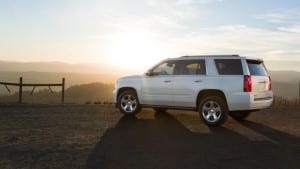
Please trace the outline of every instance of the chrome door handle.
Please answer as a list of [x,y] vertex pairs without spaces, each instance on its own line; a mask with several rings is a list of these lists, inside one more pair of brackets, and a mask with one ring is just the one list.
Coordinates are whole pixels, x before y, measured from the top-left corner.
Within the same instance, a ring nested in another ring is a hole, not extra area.
[[171,82],[171,80],[166,80],[163,82],[167,83]]
[[194,82],[198,83],[203,81],[201,80],[195,80]]

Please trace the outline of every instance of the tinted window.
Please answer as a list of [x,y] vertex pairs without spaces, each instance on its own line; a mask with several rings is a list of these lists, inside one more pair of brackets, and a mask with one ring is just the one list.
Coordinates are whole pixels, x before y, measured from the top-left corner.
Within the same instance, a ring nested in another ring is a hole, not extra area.
[[206,74],[205,63],[205,61],[203,60],[181,60],[183,61],[178,61],[176,64],[174,72],[175,75],[201,75]]
[[254,60],[247,60],[248,67],[251,75],[262,76],[267,76],[267,73],[264,65],[263,62]]
[[172,75],[174,71],[175,63],[170,61],[168,62],[164,62],[155,67],[152,71],[153,75]]
[[215,59],[215,63],[217,68],[218,73],[221,75],[243,75],[242,65],[241,64],[241,60],[239,59]]

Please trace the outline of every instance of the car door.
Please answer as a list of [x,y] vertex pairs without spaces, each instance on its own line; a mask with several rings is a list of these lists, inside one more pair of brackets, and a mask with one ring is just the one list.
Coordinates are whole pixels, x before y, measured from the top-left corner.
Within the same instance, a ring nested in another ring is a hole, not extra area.
[[173,102],[174,106],[183,107],[195,107],[196,105],[196,100],[198,93],[204,86],[204,82],[206,78],[206,73],[205,60],[203,59],[194,59],[192,60],[186,60],[178,61],[176,64],[174,75],[173,86]]
[[147,75],[142,78],[142,96],[141,94],[143,104],[152,105],[156,105],[171,106],[172,104],[172,98],[173,78],[173,74],[175,65],[175,61],[164,61],[156,66],[146,74]]

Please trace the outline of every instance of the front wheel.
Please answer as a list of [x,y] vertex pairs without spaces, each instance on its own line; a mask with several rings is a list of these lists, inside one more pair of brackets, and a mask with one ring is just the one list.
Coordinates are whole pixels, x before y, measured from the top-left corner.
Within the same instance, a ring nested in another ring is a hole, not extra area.
[[226,120],[228,116],[228,113],[226,104],[225,100],[221,97],[217,96],[208,96],[203,99],[202,100],[199,105],[199,114],[203,122],[205,122],[207,125],[216,126],[223,124]]
[[118,107],[121,112],[127,115],[134,114],[138,113],[139,112],[141,107],[140,106],[138,99],[138,98],[135,92],[131,90],[127,90],[123,92],[122,92],[119,97],[118,100]]

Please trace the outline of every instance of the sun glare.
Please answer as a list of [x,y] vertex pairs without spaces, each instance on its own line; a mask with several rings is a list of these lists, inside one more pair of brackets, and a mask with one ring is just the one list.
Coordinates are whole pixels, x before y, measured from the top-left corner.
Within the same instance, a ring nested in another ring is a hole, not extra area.
[[112,35],[110,41],[112,42],[108,45],[108,49],[106,53],[106,57],[108,57],[108,63],[118,66],[131,68],[136,69],[146,69],[158,60],[163,55],[159,47],[159,43],[155,39],[153,34],[149,31],[143,29],[131,28],[124,31],[116,33]]

